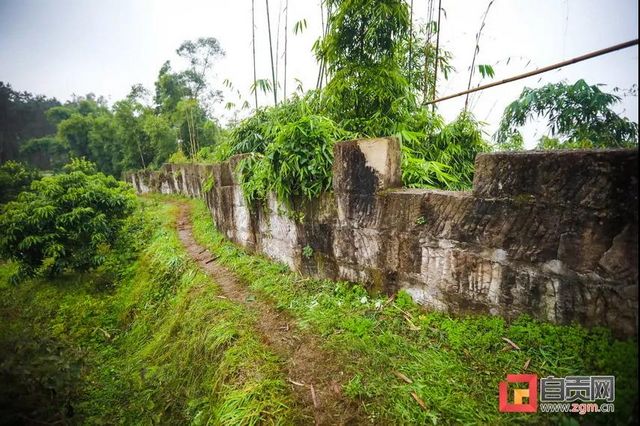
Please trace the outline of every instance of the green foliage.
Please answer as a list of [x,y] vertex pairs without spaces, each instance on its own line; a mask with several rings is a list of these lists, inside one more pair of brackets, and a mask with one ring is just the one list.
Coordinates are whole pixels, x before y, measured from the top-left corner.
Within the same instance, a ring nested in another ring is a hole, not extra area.
[[0,204],[3,204],[15,199],[19,193],[29,188],[29,187],[33,181],[38,179],[39,175],[37,171],[30,168],[23,163],[12,161],[8,161],[0,165]]
[[76,159],[65,167],[66,173],[43,178],[32,183],[29,191],[21,193],[17,199],[5,205],[0,216],[0,228],[4,229],[0,241],[0,257],[15,260],[20,266],[14,278],[18,281],[35,275],[46,274],[51,276],[58,275],[67,270],[86,270],[97,267],[104,262],[106,253],[120,231],[124,220],[134,210],[135,200],[132,189],[125,184],[96,171],[95,165],[86,161]]
[[289,203],[293,196],[301,196],[310,199],[331,188],[332,178],[333,147],[334,141],[345,138],[347,133],[342,130],[330,119],[319,115],[306,115],[279,128],[274,140],[266,146],[264,154],[256,153],[241,161],[239,168],[242,178],[243,192],[248,201],[265,198],[269,192],[273,192],[282,203]]
[[[281,362],[261,341],[254,331],[255,315],[222,297],[219,288],[194,265],[185,254],[174,227],[176,209],[150,201],[144,228],[129,228],[132,239],[143,243],[141,256],[123,265],[116,286],[106,291],[95,285],[104,278],[102,270],[84,274],[71,274],[56,280],[28,280],[20,286],[8,286],[5,279],[12,264],[0,264],[0,284],[4,297],[0,299],[0,377],[0,404],[3,420],[12,419],[21,424],[27,416],[31,423],[114,424],[221,424],[235,425],[304,423],[282,374]],[[132,252],[123,246],[123,255]]]
[[190,66],[184,73],[185,79],[191,95],[196,99],[200,96],[207,87],[206,76],[215,60],[224,56],[224,52],[220,44],[216,38],[212,37],[205,38],[201,37],[194,41],[188,40],[183,42],[176,51],[179,56],[185,59],[189,62]]
[[302,253],[302,254],[305,258],[309,259],[312,258],[314,251],[312,247],[308,245],[307,245],[303,248]]
[[204,192],[210,192],[213,188],[215,184],[215,180],[214,176],[211,174],[207,176],[202,185],[202,188]]
[[210,116],[211,106],[221,98],[221,91],[210,88],[207,79],[215,59],[225,54],[215,38],[201,38],[194,41],[184,41],[177,50],[178,55],[187,60],[189,65],[184,71],[174,73],[168,60],[161,68],[155,86],[155,109],[146,104],[147,91],[141,84],[135,84],[126,98],[117,101],[110,109],[105,99],[92,94],[76,97],[61,106],[56,100],[14,91],[0,81],[0,109],[7,112],[0,119],[0,162],[19,157],[43,169],[57,169],[71,157],[84,157],[97,164],[99,171],[119,177],[125,170],[160,167],[178,147],[179,142],[185,143],[181,148],[190,158],[194,158],[199,149],[219,143],[220,131],[217,121]]
[[404,113],[415,104],[414,95],[398,60],[402,40],[407,36],[409,29],[409,12],[406,2],[399,0],[384,0],[380,1],[362,0],[332,0],[327,2],[327,6],[333,10],[330,19],[329,31],[324,38],[315,43],[316,56],[326,65],[331,78],[323,93],[323,101],[330,116],[341,124],[347,130],[370,136],[390,134],[389,129],[396,122],[402,120]]
[[[324,190],[331,190],[331,147],[335,141],[356,137],[399,135],[403,143],[403,181],[406,186],[454,189],[466,189],[471,185],[475,155],[488,149],[479,129],[479,123],[466,115],[445,127],[441,118],[416,105],[416,95],[421,93],[424,101],[431,95],[433,69],[436,61],[434,48],[427,40],[425,26],[409,38],[409,15],[406,3],[398,0],[386,0],[382,2],[333,0],[326,3],[331,12],[328,33],[313,46],[317,56],[331,77],[329,83],[322,91],[312,92],[301,98],[297,97],[276,107],[260,110],[233,129],[228,142],[217,149],[217,159],[240,153],[252,153],[240,165],[244,192],[249,200],[263,199],[273,191],[281,201],[288,202],[291,196],[314,197]],[[444,77],[452,68],[449,64],[450,54],[442,50],[437,59]],[[409,62],[410,42],[412,58]]]
[[47,119],[46,110],[61,104],[54,98],[47,98],[41,95],[35,95],[25,91],[21,92],[13,89],[10,84],[0,81],[0,164],[10,160],[16,161],[20,159],[20,150],[24,143],[30,139],[43,137],[55,133],[55,126]]
[[189,161],[188,157],[180,150],[177,151],[170,155],[167,161],[169,163],[177,164],[188,163]]
[[65,142],[54,136],[45,136],[43,137],[30,139],[20,147],[20,156],[27,162],[40,169],[47,170],[59,170],[69,159],[69,149]]
[[166,116],[154,114],[150,109],[145,109],[142,118],[142,129],[149,139],[150,144],[154,152],[151,166],[158,167],[165,163],[170,156],[176,149],[176,142],[177,138],[175,130]]
[[479,123],[468,113],[461,114],[454,122],[444,125],[442,118],[423,109],[411,115],[411,119],[401,125],[398,135],[403,142],[402,149],[403,157],[402,162],[403,184],[408,187],[416,187],[439,188],[455,190],[470,189],[473,179],[475,156],[479,153],[488,151],[490,147],[483,138]]
[[581,147],[604,148],[629,147],[636,146],[638,142],[638,125],[616,114],[611,108],[620,101],[620,97],[601,91],[598,85],[589,85],[582,79],[573,84],[559,83],[549,84],[537,89],[525,88],[518,99],[506,107],[496,138],[500,147],[507,149],[522,149],[522,138],[517,128],[523,125],[532,117],[542,117],[548,120],[550,133],[558,142],[551,142],[547,139],[541,141],[539,148],[568,148]]
[[487,64],[480,64],[482,65],[478,65],[478,69],[483,79],[484,78],[488,78],[486,77],[492,78],[495,76],[495,72],[492,66]]

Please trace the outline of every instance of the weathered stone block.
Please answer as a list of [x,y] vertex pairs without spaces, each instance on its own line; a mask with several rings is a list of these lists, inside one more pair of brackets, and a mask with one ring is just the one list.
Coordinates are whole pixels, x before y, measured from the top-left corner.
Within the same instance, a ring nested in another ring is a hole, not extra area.
[[333,180],[334,191],[370,195],[382,190],[401,186],[401,171],[400,166],[401,154],[399,141],[394,138],[379,138],[377,139],[365,139],[342,142],[335,144],[334,149]]
[[553,204],[578,204],[584,207],[596,209],[618,208],[626,206],[638,197],[638,151],[634,149],[621,149],[617,150],[593,150],[502,152],[477,155],[473,191],[475,196],[482,198],[506,198],[523,199],[530,198],[535,201]]

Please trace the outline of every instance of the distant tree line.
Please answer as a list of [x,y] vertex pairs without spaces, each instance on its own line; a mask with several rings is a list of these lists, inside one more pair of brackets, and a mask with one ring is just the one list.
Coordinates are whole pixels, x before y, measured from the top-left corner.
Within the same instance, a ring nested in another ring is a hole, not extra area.
[[72,158],[81,157],[95,163],[100,171],[118,177],[124,170],[156,167],[167,161],[173,155],[192,159],[201,148],[214,145],[220,137],[220,127],[211,114],[213,104],[221,99],[220,92],[209,88],[208,76],[216,59],[224,55],[216,38],[201,38],[194,41],[186,41],[177,50],[178,55],[187,61],[188,67],[181,71],[174,71],[169,61],[165,62],[159,71],[153,94],[139,84],[134,85],[127,96],[110,106],[104,98],[91,93],[84,96],[73,96],[71,100],[61,103],[57,99],[14,90],[9,83],[0,82],[0,164],[12,160],[21,160],[43,170],[58,170]]

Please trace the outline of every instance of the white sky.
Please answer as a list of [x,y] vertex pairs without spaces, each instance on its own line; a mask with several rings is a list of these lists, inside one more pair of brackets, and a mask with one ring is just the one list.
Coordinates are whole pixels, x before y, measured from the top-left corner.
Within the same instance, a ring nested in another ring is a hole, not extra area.
[[[183,40],[212,36],[217,38],[228,55],[215,65],[215,85],[221,88],[223,79],[229,79],[247,100],[253,105],[249,89],[252,82],[251,27],[251,1],[191,0],[172,1],[146,0],[0,0],[0,80],[8,82],[17,90],[25,90],[66,100],[73,93],[103,95],[113,102],[125,96],[133,83],[141,83],[151,90],[162,62],[170,58],[175,69],[184,66],[174,52]],[[630,0],[495,0],[487,19],[480,42],[480,50],[476,64],[493,64],[497,80],[638,37],[638,3]],[[583,79],[592,84],[603,83],[609,91],[615,86],[626,89],[638,83],[638,46],[538,76],[490,89],[472,97],[472,110],[478,119],[488,122],[487,132],[492,134],[506,105],[516,98],[524,86],[538,87],[548,82]],[[442,21],[441,46],[453,53],[453,64],[458,72],[439,85],[439,94],[444,95],[466,89],[475,40],[488,0],[441,0],[447,16]],[[319,0],[289,0],[289,25],[288,92],[295,90],[294,78],[301,79],[306,90],[315,86],[317,67],[310,48],[321,31]],[[258,64],[258,78],[271,79],[264,0],[256,0],[256,28]],[[439,104],[440,112],[450,121],[463,107],[464,97]],[[637,98],[628,97],[617,110],[634,121],[638,120]],[[278,32],[278,10],[284,7],[285,0],[270,0],[273,35]],[[544,126],[537,125],[526,128],[527,146],[533,146]],[[428,0],[414,0],[416,21],[424,21]],[[292,35],[293,24],[305,17],[309,28],[301,35]],[[217,113],[223,123],[231,115],[220,104]],[[241,105],[236,95],[226,89],[227,100]],[[280,27],[280,54],[283,50],[284,14]],[[260,96],[261,105],[272,102],[271,96]],[[283,62],[281,58],[279,72],[282,80]],[[477,72],[473,84],[478,85],[480,77]]]

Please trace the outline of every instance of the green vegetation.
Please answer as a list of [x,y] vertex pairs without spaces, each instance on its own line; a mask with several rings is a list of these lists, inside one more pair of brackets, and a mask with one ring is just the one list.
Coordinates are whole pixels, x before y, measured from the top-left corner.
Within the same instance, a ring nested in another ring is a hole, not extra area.
[[[297,197],[311,199],[331,190],[334,143],[347,139],[396,136],[401,143],[403,184],[408,187],[463,190],[471,188],[476,154],[493,149],[468,106],[449,124],[427,103],[436,97],[438,76],[448,78],[452,54],[439,46],[440,5],[434,18],[434,2],[429,2],[429,22],[414,28],[412,0],[322,0],[322,35],[313,46],[319,67],[316,88],[305,92],[299,80],[294,94],[287,93],[288,0],[285,5],[284,55],[279,52],[279,27],[273,42],[268,0],[266,2],[272,79],[256,78],[255,22],[253,27],[253,114],[222,129],[213,114],[213,106],[222,99],[222,92],[209,84],[215,62],[226,54],[215,37],[183,42],[175,52],[187,64],[179,71],[167,60],[160,69],[152,93],[137,83],[126,97],[111,104],[91,93],[64,102],[16,91],[0,81],[0,404],[0,424],[160,424],[239,425],[307,423],[310,406],[304,406],[287,376],[287,359],[280,358],[257,331],[261,312],[230,301],[184,250],[176,230],[181,206],[190,205],[195,238],[225,266],[252,290],[251,300],[269,303],[297,323],[297,328],[318,340],[347,377],[335,394],[353,400],[371,424],[575,424],[578,418],[540,413],[508,415],[497,412],[497,384],[511,373],[534,373],[540,376],[616,375],[615,414],[591,415],[585,421],[596,423],[630,423],[637,400],[637,340],[617,341],[607,329],[552,325],[524,316],[511,321],[485,315],[456,317],[420,309],[404,291],[389,299],[360,285],[301,277],[284,266],[244,252],[216,231],[204,201],[157,197],[136,198],[131,187],[116,180],[125,170],[157,168],[164,162],[221,162],[236,154],[246,154],[238,164],[243,194],[253,206],[273,194],[285,205]],[[540,139],[539,149],[637,146],[638,126],[611,110],[620,99],[580,80],[572,85],[560,83],[523,91],[520,98],[507,107],[497,137],[498,148],[523,149],[520,127],[533,117],[549,119],[550,135]],[[490,1],[477,34],[467,87],[471,88],[476,67],[483,79],[496,76],[492,65],[475,63]],[[258,107],[258,91],[273,93],[273,106]],[[284,89],[279,103],[278,60],[284,56]],[[216,185],[212,174],[201,183],[206,192]],[[293,34],[307,29],[306,18],[295,24]],[[303,258],[315,257],[312,246],[302,247]],[[425,225],[428,215],[415,217],[415,225]],[[242,96],[229,79],[223,85]],[[46,171],[44,178],[30,166]],[[316,406],[313,384],[308,384]]]
[[40,158],[28,155],[21,157],[21,144],[31,139],[45,136],[55,132],[55,126],[50,123],[44,113],[49,109],[60,104],[56,99],[43,96],[37,96],[27,92],[20,92],[13,89],[10,84],[0,81],[0,163],[12,160],[24,160],[38,167],[49,168],[46,158]]
[[[410,27],[408,5],[399,0],[381,2],[336,0],[326,3],[331,13],[326,34],[313,48],[324,72],[331,76],[326,87],[301,95],[297,94],[275,106],[259,110],[252,116],[242,121],[231,131],[227,140],[206,154],[210,161],[222,161],[235,154],[252,153],[239,165],[245,196],[250,200],[264,199],[272,191],[285,204],[294,196],[312,198],[331,188],[332,147],[336,141],[359,137],[397,136],[402,143],[404,186],[455,189],[467,189],[471,186],[475,155],[490,149],[480,130],[481,126],[469,113],[462,114],[455,122],[445,125],[441,117],[417,104],[417,97],[425,100],[435,84],[432,73],[436,59],[435,49],[425,37],[426,29],[415,31]],[[451,54],[441,49],[437,57],[445,77],[452,68],[447,64]]]
[[[255,332],[256,314],[222,296],[218,287],[188,258],[175,232],[179,206],[162,197],[144,199],[141,207],[125,221],[128,238],[107,252],[105,264],[88,272],[67,272],[58,278],[34,277],[14,286],[8,280],[19,266],[14,262],[0,263],[0,355],[4,361],[0,366],[0,415],[9,422],[37,422],[203,424],[290,424],[302,420],[301,408],[293,398],[283,365]],[[453,317],[440,313],[423,311],[402,291],[394,300],[369,292],[359,285],[300,277],[282,265],[249,255],[227,241],[215,230],[203,201],[179,201],[192,204],[194,236],[217,256],[217,261],[234,271],[256,294],[292,317],[300,328],[319,337],[325,349],[333,354],[347,376],[341,392],[359,403],[370,422],[380,424],[453,424],[570,423],[571,419],[543,414],[508,415],[497,412],[497,386],[510,373],[531,372],[539,375],[614,374],[617,382],[616,413],[601,416],[589,414],[589,422],[627,422],[637,393],[637,365],[628,361],[638,358],[636,341],[617,341],[605,330],[541,323],[524,316],[510,323],[500,318],[485,316]],[[514,349],[504,338],[516,343],[520,349]]]
[[616,114],[611,108],[622,99],[619,96],[603,92],[597,85],[589,85],[582,79],[573,84],[559,83],[549,84],[537,89],[525,88],[518,99],[506,107],[496,138],[499,145],[505,149],[523,149],[523,139],[517,128],[525,124],[531,118],[539,116],[547,119],[551,137],[543,136],[538,145],[538,149],[601,148],[616,148],[638,146],[638,124]]
[[[529,372],[542,376],[553,375],[615,374],[617,382],[615,423],[628,422],[637,392],[637,364],[637,343],[633,341],[617,341],[604,329],[587,330],[579,326],[561,326],[538,322],[525,315],[510,323],[499,317],[475,316],[454,318],[442,313],[423,311],[402,291],[394,301],[369,293],[361,286],[325,280],[303,279],[285,267],[245,253],[227,241],[216,231],[204,202],[192,200],[194,233],[199,242],[217,254],[218,261],[233,271],[256,292],[296,318],[300,327],[321,335],[327,348],[337,354],[350,378],[344,391],[363,405],[370,421],[381,424],[469,424],[556,423],[569,420],[543,414],[505,415],[497,411],[497,385],[507,374]],[[588,417],[605,423],[612,420],[609,414]],[[518,344],[521,350],[515,350],[504,341],[505,337]],[[423,410],[412,395],[412,391],[428,407]],[[397,373],[406,376],[413,383],[406,383]]]
[[19,193],[29,188],[32,182],[40,177],[37,171],[20,162],[9,161],[0,165],[0,205],[17,198]]
[[61,105],[57,100],[14,91],[10,86],[0,82],[0,107],[7,113],[0,114],[0,162],[21,159],[41,169],[58,170],[72,157],[83,157],[95,163],[101,172],[118,177],[126,170],[160,166],[177,152],[189,158],[195,158],[199,150],[218,143],[220,138],[219,126],[211,113],[211,107],[221,96],[219,91],[209,88],[208,77],[216,60],[224,54],[216,38],[200,38],[181,44],[176,53],[189,64],[185,70],[176,72],[172,70],[170,62],[165,62],[159,72],[152,103],[148,100],[150,93],[140,84],[133,85],[125,99],[118,100],[110,107],[105,98],[90,94],[75,97]]
[[[0,374],[0,417],[10,423],[70,422],[88,424],[212,424],[233,425],[295,422],[299,414],[283,379],[280,362],[253,332],[254,315],[220,296],[219,290],[186,256],[178,240],[173,219],[177,208],[148,200],[147,208],[130,219],[131,242],[151,241],[143,247],[124,245],[110,252],[110,267],[86,273],[69,273],[55,279],[31,279],[17,286],[7,283],[16,266],[13,262],[0,264],[0,287],[4,296],[0,299]],[[120,271],[118,276],[108,271]]]
[[16,200],[4,205],[0,215],[0,227],[3,231],[0,237],[0,257],[17,261],[19,267],[12,279],[16,281],[37,275],[56,276],[67,270],[82,271],[97,267],[103,263],[113,241],[117,240],[125,220],[135,209],[135,197],[132,189],[124,183],[96,171],[95,165],[84,160],[76,159],[64,167],[66,172],[31,182],[30,190],[21,193]]

